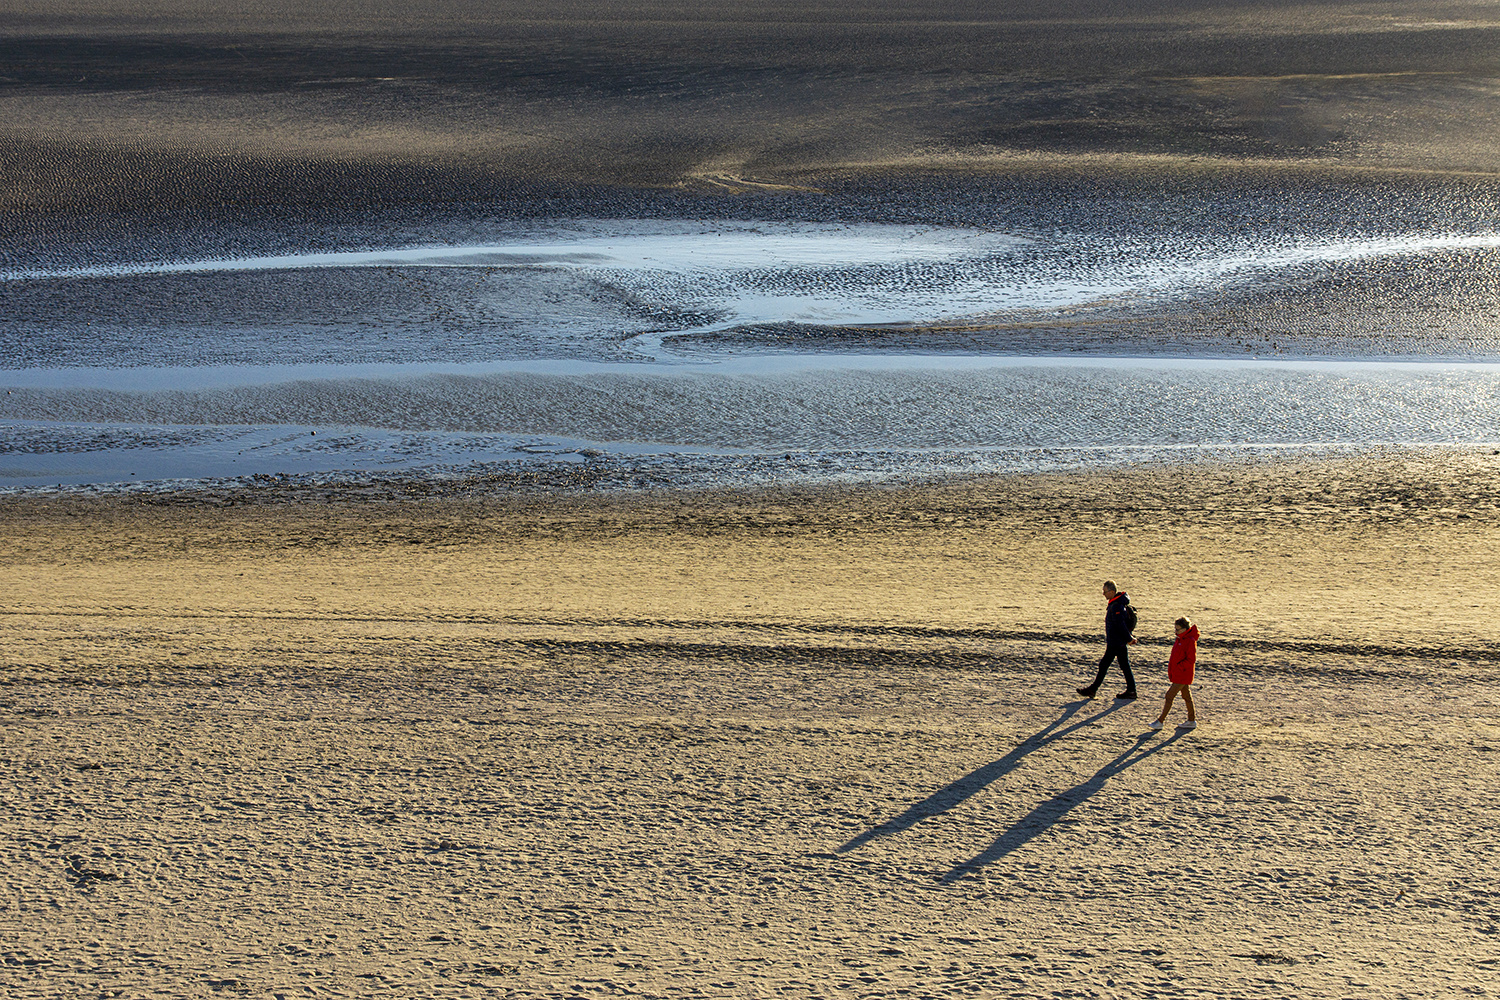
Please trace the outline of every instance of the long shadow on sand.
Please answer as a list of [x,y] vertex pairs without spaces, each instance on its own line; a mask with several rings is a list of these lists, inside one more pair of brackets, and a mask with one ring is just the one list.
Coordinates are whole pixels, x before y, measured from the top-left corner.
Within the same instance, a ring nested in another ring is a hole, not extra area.
[[1001,758],[985,765],[936,792],[899,815],[853,838],[838,848],[837,853],[850,852],[877,838],[905,831],[923,820],[946,812],[1017,768],[1027,755],[1047,745],[1095,722],[1120,708],[1122,703],[1116,702],[1097,714],[1061,728],[1089,702],[1080,701],[1069,704],[1058,719],[1054,721]]
[[1140,735],[1132,746],[1085,781],[1038,805],[1003,834],[988,848],[973,858],[955,867],[939,879],[943,883],[951,883],[1006,856],[1055,824],[1068,812],[1101,790],[1109,779],[1153,754],[1160,752],[1182,737],[1183,731],[1178,731],[1159,744],[1141,752],[1145,743],[1156,735],[1153,731]]

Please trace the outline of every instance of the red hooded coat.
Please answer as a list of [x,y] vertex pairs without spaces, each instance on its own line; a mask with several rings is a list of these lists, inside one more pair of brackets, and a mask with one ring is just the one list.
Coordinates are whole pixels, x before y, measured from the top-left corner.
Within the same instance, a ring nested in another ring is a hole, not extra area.
[[1194,679],[1197,641],[1200,635],[1197,625],[1193,625],[1177,636],[1171,651],[1168,667],[1168,681],[1173,684],[1192,684]]

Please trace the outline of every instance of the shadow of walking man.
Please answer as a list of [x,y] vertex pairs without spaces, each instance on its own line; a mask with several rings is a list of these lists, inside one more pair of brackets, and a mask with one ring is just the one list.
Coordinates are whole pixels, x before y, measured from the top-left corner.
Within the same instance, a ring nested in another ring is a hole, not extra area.
[[936,792],[903,813],[855,837],[838,848],[837,854],[852,851],[877,838],[905,831],[923,820],[946,812],[1015,769],[1027,755],[1092,723],[1119,709],[1122,704],[1117,702],[1094,715],[1060,729],[1089,702],[1080,701],[1069,704],[1060,717],[1001,758],[985,765]]
[[1148,757],[1165,749],[1184,735],[1179,731],[1142,753],[1142,746],[1157,734],[1149,732],[1138,737],[1132,746],[1085,781],[1038,805],[1003,834],[987,849],[975,857],[955,867],[941,878],[940,882],[947,884],[1003,858],[1055,824],[1068,812],[1101,790],[1109,779]]

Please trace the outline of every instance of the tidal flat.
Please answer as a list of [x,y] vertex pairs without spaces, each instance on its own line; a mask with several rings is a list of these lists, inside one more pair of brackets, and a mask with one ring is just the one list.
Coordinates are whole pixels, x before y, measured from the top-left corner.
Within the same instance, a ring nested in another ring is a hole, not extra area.
[[[282,5],[249,0],[53,0],[0,11],[0,756],[4,756],[0,989],[6,996],[781,997],[1491,996],[1496,992],[1497,705],[1500,353],[1500,3],[1042,3],[1015,12],[980,3],[475,3]],[[1137,702],[1077,698],[1102,649],[1102,580],[1116,579],[1141,609]],[[1198,728],[1151,731],[1175,617],[1199,623]]]

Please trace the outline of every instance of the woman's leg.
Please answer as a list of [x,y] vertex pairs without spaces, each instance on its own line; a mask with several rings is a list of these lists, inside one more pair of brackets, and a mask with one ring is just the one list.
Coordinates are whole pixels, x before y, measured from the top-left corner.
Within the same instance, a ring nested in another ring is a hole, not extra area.
[[1182,694],[1188,715],[1188,722],[1196,722],[1195,706],[1189,685],[1182,685]]
[[1163,707],[1157,721],[1164,722],[1168,715],[1174,700],[1179,691],[1185,691],[1185,686],[1178,684],[1172,684],[1166,693]]

